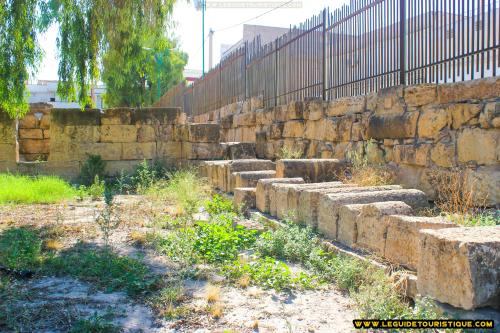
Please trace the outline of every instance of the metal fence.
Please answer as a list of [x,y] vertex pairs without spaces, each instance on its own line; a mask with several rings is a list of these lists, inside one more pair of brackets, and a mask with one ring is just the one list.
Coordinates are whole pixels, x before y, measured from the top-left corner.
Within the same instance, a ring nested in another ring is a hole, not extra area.
[[177,86],[168,91],[162,99],[162,106],[182,106],[189,115],[197,115],[252,97],[261,97],[267,107],[310,98],[321,98],[327,100],[348,96],[362,95],[392,86],[425,83],[443,83],[495,76],[500,72],[500,21],[499,0],[352,0],[349,4],[331,12],[327,9],[303,23],[290,29],[287,33],[268,44],[262,45],[259,37],[244,44],[228,56],[190,87]]

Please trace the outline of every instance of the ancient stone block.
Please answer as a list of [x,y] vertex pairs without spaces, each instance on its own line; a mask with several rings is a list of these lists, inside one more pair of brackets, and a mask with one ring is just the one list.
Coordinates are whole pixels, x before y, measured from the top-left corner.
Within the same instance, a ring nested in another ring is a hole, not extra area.
[[273,109],[261,109],[255,111],[256,123],[258,125],[271,125],[274,121],[274,114]]
[[487,103],[484,107],[479,116],[479,123],[482,128],[500,127],[500,102],[494,102],[490,103]]
[[336,159],[283,159],[277,161],[276,172],[277,170],[277,178],[286,178],[301,177],[307,182],[320,182],[337,180],[339,172],[343,171],[345,167],[344,163]]
[[189,137],[188,125],[176,125],[174,126],[173,127],[173,137],[174,141],[188,141]]
[[38,127],[38,121],[34,115],[35,114],[27,113],[23,118],[19,119],[18,125],[20,129],[27,128],[27,129],[36,128]]
[[421,230],[420,235],[420,256],[418,266],[418,290],[424,296],[429,296],[436,300],[469,310],[488,305],[500,308],[500,226],[492,227],[453,228],[434,230]]
[[68,140],[74,142],[97,142],[102,141],[100,128],[97,126],[66,126],[63,128],[64,134],[63,140]]
[[326,108],[326,116],[343,116],[349,114],[357,113],[361,113],[365,110],[366,104],[366,100],[364,96],[358,96],[354,97],[345,97],[333,100],[328,102]]
[[433,138],[439,135],[440,131],[445,128],[449,126],[451,122],[451,118],[449,112],[445,109],[438,107],[423,107],[420,117],[418,121],[418,133],[419,137],[426,138]]
[[12,144],[8,144],[0,143],[0,161],[14,161],[15,163],[16,157],[16,146]]
[[443,167],[450,167],[454,166],[455,162],[455,142],[450,139],[446,140],[442,140],[434,144],[434,145],[430,152],[430,157],[432,161],[438,166]]
[[[380,90],[377,94],[375,100],[374,99],[375,105],[374,110],[377,115],[400,115],[405,112],[405,103],[403,97],[403,86],[395,86]],[[373,108],[368,108],[371,110]],[[369,104],[367,101],[367,105]]]
[[246,112],[248,113],[243,113],[234,115],[233,120],[233,125],[237,127],[244,126],[254,126],[256,123],[256,116],[254,112]]
[[241,211],[245,211],[249,209],[255,208],[256,193],[256,189],[253,187],[250,187],[246,188],[235,188],[234,191],[234,204],[237,209]]
[[51,124],[61,126],[98,126],[102,123],[100,123],[101,114],[100,110],[94,109],[85,109],[83,112],[79,109],[51,109]]
[[475,205],[492,207],[500,203],[500,166],[498,163],[494,165],[478,167],[476,170],[468,170],[467,177],[469,184],[468,184],[474,193],[473,200]]
[[324,121],[322,121],[318,120],[318,121],[309,120],[305,122],[305,125],[303,137],[306,139],[315,140],[323,140],[324,138]]
[[388,115],[382,116],[376,115],[369,117],[368,137],[376,139],[396,139],[413,138],[415,135],[418,116],[418,112],[407,112],[397,115]]
[[359,192],[336,194],[328,194],[321,197],[318,210],[318,231],[328,237],[335,239],[338,237],[338,210],[341,206],[351,204],[363,204],[386,201],[402,201],[414,208],[423,207],[428,207],[427,199],[424,193],[418,190],[384,190],[373,192]]
[[303,119],[304,106],[304,102],[300,101],[291,101],[287,106],[287,115],[285,120],[298,120]]
[[225,129],[229,129],[229,128],[233,127],[233,115],[228,115],[221,118],[220,123],[221,128]]
[[289,121],[285,122],[284,126],[283,135],[284,138],[299,138],[303,137],[304,133],[304,122],[300,120],[292,120],[294,121]]
[[292,184],[303,184],[304,180],[301,178],[270,178],[268,179],[260,179],[257,184],[256,191],[256,208],[262,212],[269,213],[271,204],[270,193],[273,184],[279,183]]
[[156,153],[158,158],[165,159],[178,159],[182,158],[182,143],[180,142],[157,142],[157,151]]
[[275,171],[271,170],[263,170],[261,171],[249,171],[237,172],[232,174],[235,180],[235,187],[256,187],[259,180],[262,179],[274,178],[276,173]]
[[399,164],[399,163],[412,165],[425,166],[427,165],[429,151],[432,145],[429,144],[419,144],[415,145],[397,145],[393,147],[393,161]]
[[152,124],[161,125],[176,125],[185,124],[186,120],[186,114],[182,112],[180,108],[156,108],[152,107],[150,108],[146,108],[136,109],[132,110],[131,115],[131,124],[136,125]]
[[483,100],[500,96],[500,77],[495,77],[493,78],[480,79],[456,83],[451,83],[440,85],[438,87],[438,99],[439,103],[448,103],[472,100]]
[[188,124],[188,141],[193,142],[219,142],[220,136],[220,126],[217,124]]
[[339,130],[339,128],[340,118],[338,117],[334,118],[326,118],[321,120],[323,128],[323,139],[327,141],[341,141],[341,136]]
[[151,125],[141,125],[137,130],[137,141],[142,143],[143,142],[153,142],[157,141],[155,128]]
[[49,153],[50,143],[48,140],[26,139],[22,139],[24,140],[19,140],[19,152],[22,154],[47,154]]
[[324,116],[325,102],[322,100],[309,100],[305,102],[303,114],[303,118],[307,120],[311,120],[313,121],[322,119]]
[[384,233],[384,239],[385,243],[383,256],[391,262],[405,266],[413,270],[417,269],[420,254],[419,231],[423,229],[438,229],[456,227],[455,225],[441,217],[426,217],[404,216],[398,214],[407,214],[407,212],[401,213],[391,213],[397,215],[385,216],[382,224],[385,224],[386,229]]
[[154,142],[136,143],[138,142],[130,142],[123,145],[122,159],[127,160],[141,160],[145,159],[148,160],[153,159],[156,155],[156,143]]
[[42,129],[21,129],[23,128],[19,129],[19,139],[43,139],[43,133]]
[[131,125],[131,108],[114,108],[112,109],[106,109],[101,115],[101,125]]
[[282,137],[284,127],[284,123],[274,123],[269,127],[269,131],[267,134],[268,138],[271,139],[281,139]]
[[466,128],[458,133],[457,145],[458,157],[458,161],[462,163],[473,161],[479,164],[493,164],[498,162],[498,157],[500,154],[500,130],[495,129],[485,130],[478,128]]
[[408,106],[414,106],[416,107],[421,106],[435,102],[437,99],[437,84],[420,84],[420,85],[405,87],[404,90],[404,97],[405,101]]
[[[453,129],[457,129],[468,123],[470,123],[472,119],[476,118],[481,111],[483,107],[481,104],[462,103],[458,104],[452,104],[447,107],[447,109],[450,114]],[[476,119],[475,123],[479,121]]]
[[268,160],[248,159],[244,159],[238,160],[231,161],[227,164],[227,168],[225,170],[225,181],[227,185],[226,191],[232,190],[236,187],[235,178],[232,174],[236,172],[251,171],[275,170],[275,165],[272,161]]
[[220,159],[224,157],[225,153],[224,148],[221,144],[215,143],[202,143],[182,142],[182,155],[184,159],[196,160],[197,159],[201,160]]
[[137,127],[134,125],[104,125],[100,127],[101,137],[101,142],[118,142],[129,143],[137,141]]
[[43,138],[46,139],[50,139],[50,130],[48,129],[44,129],[43,132]]
[[256,128],[254,127],[242,127],[237,129],[241,129],[241,137],[240,141],[243,142],[255,142],[256,134]]

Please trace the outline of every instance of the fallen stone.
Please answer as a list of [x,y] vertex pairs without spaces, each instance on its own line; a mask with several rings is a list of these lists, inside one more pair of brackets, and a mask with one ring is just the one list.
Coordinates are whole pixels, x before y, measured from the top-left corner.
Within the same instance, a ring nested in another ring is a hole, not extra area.
[[500,226],[491,227],[451,228],[435,230],[420,230],[420,255],[418,265],[418,289],[420,294],[431,297],[441,302],[446,303],[469,310],[485,306],[500,307]]

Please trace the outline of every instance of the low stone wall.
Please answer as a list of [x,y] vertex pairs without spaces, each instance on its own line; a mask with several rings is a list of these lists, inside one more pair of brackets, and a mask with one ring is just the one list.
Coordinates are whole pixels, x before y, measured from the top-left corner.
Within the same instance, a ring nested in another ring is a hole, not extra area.
[[16,124],[15,120],[10,119],[8,115],[4,112],[0,112],[0,171],[3,170],[7,171],[16,169],[17,154],[16,141]]
[[194,117],[194,121],[221,123],[221,141],[243,141],[256,142],[256,150],[258,158],[276,159],[282,147],[299,149],[306,158],[345,158],[348,152],[353,151],[366,154],[369,161],[384,163],[397,167],[399,181],[406,186],[422,189],[432,197],[434,190],[431,180],[433,169],[463,168],[469,171],[476,186],[476,198],[487,201],[489,205],[499,204],[500,198],[500,77],[466,82],[437,85],[428,84],[408,87],[392,87],[371,95],[339,99],[326,102],[316,100],[297,102],[264,110],[258,98],[227,106],[215,111]]
[[52,108],[51,104],[40,103],[30,104],[30,112],[18,121],[18,131],[19,159],[22,161],[47,161],[49,155],[50,143],[50,112]]

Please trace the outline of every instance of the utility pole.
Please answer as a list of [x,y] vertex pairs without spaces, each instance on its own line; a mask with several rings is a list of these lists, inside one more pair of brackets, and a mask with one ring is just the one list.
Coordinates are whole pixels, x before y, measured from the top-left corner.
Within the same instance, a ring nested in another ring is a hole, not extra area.
[[213,37],[214,31],[211,29],[210,28],[209,35],[209,70],[211,70],[213,66]]

